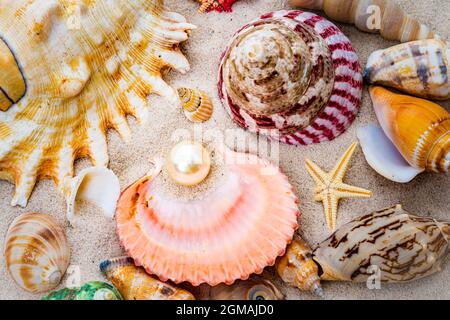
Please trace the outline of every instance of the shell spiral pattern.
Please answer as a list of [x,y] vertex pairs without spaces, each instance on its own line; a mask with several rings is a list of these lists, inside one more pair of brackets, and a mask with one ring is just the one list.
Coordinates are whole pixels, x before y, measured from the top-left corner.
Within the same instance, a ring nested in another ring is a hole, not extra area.
[[181,100],[182,105],[186,116],[190,121],[198,123],[207,121],[211,118],[213,111],[213,104],[210,98],[203,91],[186,88],[178,88],[178,94]]
[[189,64],[177,45],[188,38],[187,31],[195,28],[180,15],[166,10],[163,0],[120,0],[113,3],[108,0],[88,1],[45,0],[5,0],[0,3],[0,177],[16,184],[12,205],[25,206],[38,179],[51,178],[59,187],[65,178],[73,176],[73,164],[76,158],[89,157],[95,166],[106,166],[108,162],[106,135],[108,129],[116,129],[125,140],[131,135],[126,118],[129,114],[141,122],[148,118],[147,97],[151,92],[164,96],[172,103],[180,105],[176,91],[163,81],[162,77],[167,69],[172,68],[184,73],[189,70]]
[[28,213],[20,216],[13,221],[7,233],[4,252],[7,268],[14,281],[22,288],[27,291],[35,293],[49,291],[55,288],[60,282],[69,264],[70,256],[70,248],[63,230],[51,216],[43,214],[33,213]]
[[324,18],[308,12],[298,11],[279,11],[266,14],[246,25],[237,32],[223,55],[220,66],[218,88],[220,97],[225,108],[236,123],[249,131],[264,134],[288,144],[299,144],[306,145],[332,140],[341,134],[350,126],[359,110],[362,92],[362,73],[358,58],[348,38],[333,24]]

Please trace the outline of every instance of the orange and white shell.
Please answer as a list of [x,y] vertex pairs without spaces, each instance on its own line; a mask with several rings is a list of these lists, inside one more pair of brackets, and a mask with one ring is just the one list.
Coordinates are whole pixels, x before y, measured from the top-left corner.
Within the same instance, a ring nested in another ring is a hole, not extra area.
[[22,215],[15,219],[9,228],[6,236],[4,253],[7,268],[14,281],[22,288],[27,291],[34,293],[39,293],[49,291],[55,288],[60,282],[69,264],[70,258],[70,248],[64,231],[52,217],[46,214],[32,213],[28,213]]
[[213,104],[211,100],[204,91],[197,90],[186,88],[178,88],[178,94],[181,100],[182,105],[185,114],[187,118],[191,121],[195,123],[199,123],[208,121],[211,117],[213,112]]
[[52,179],[60,187],[63,180],[74,175],[73,163],[79,157],[89,157],[95,166],[107,166],[108,158],[106,134],[109,129],[117,130],[125,140],[131,133],[127,121],[127,115],[135,116],[140,123],[148,118],[147,96],[152,93],[164,96],[173,104],[180,105],[177,92],[161,79],[165,69],[172,68],[184,73],[189,70],[189,63],[179,49],[179,43],[188,39],[187,31],[195,28],[180,15],[166,10],[163,0],[118,0],[113,3],[107,0],[87,1],[45,0],[5,0],[0,3],[0,177],[16,184],[12,205],[26,206],[36,181],[45,178]]
[[196,286],[205,283],[213,286],[222,283],[231,284],[238,279],[247,279],[252,273],[261,273],[266,266],[273,265],[277,257],[283,254],[298,225],[297,219],[298,215],[297,198],[286,176],[280,172],[279,168],[254,155],[238,153],[226,150],[224,156],[227,169],[227,177],[219,187],[202,198],[189,201],[170,199],[162,195],[155,189],[152,176],[144,177],[126,189],[119,200],[116,215],[118,236],[128,255],[132,257],[137,265],[142,266],[150,273],[157,275],[163,281],[170,280],[176,283],[188,282]]
[[445,173],[450,171],[450,113],[438,104],[423,99],[397,94],[381,87],[371,87],[370,91],[375,111],[383,131],[382,133],[370,127],[361,128],[358,133],[364,153],[370,165],[379,173],[391,180],[404,183],[410,181],[418,174],[423,171],[440,172]]

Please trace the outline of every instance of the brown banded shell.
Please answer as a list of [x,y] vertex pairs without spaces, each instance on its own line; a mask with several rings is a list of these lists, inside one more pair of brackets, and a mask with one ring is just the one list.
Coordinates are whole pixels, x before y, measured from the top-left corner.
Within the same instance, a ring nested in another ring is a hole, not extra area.
[[32,213],[28,213],[20,216],[13,221],[7,233],[4,254],[8,271],[16,283],[25,290],[34,293],[39,293],[49,291],[55,288],[60,282],[69,264],[70,256],[70,248],[64,231],[52,217],[46,214]]
[[210,98],[203,91],[186,88],[180,88],[177,90],[179,96],[181,100],[182,105],[185,114],[188,119],[193,122],[199,123],[208,121],[211,117],[213,112],[213,104]]

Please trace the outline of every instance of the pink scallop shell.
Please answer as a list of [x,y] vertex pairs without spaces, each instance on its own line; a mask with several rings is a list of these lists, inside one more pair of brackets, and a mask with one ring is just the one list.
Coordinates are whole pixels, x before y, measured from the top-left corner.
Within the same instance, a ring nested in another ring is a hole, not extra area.
[[[333,140],[344,132],[353,122],[358,114],[361,102],[363,83],[362,71],[358,57],[350,41],[336,25],[324,18],[312,13],[299,10],[287,11],[283,10],[266,14],[246,25],[237,32],[231,41],[230,45],[240,33],[267,19],[288,20],[286,24],[296,31],[296,25],[305,24],[314,29],[326,42],[332,54],[332,59],[335,69],[335,81],[332,94],[327,104],[321,112],[309,126],[292,134],[276,137],[271,137],[287,144],[294,145],[308,145]],[[256,122],[257,132],[271,126],[275,126],[274,121],[267,117],[259,120],[233,103],[229,97],[223,79],[223,66],[227,52],[231,49],[230,46],[223,52],[219,72],[218,91],[223,105],[234,121],[239,125],[247,129],[250,127],[248,121],[253,118]]]
[[216,190],[201,200],[185,201],[165,199],[153,189],[152,177],[144,177],[126,189],[119,200],[116,216],[118,234],[122,245],[138,266],[143,266],[149,273],[157,275],[163,281],[171,280],[176,283],[189,282],[194,285],[205,283],[213,286],[222,283],[231,284],[238,279],[247,279],[252,273],[261,273],[266,266],[273,265],[277,257],[284,254],[286,247],[298,226],[298,200],[286,176],[280,172],[279,168],[256,156],[226,151],[226,164],[228,168],[228,179]]

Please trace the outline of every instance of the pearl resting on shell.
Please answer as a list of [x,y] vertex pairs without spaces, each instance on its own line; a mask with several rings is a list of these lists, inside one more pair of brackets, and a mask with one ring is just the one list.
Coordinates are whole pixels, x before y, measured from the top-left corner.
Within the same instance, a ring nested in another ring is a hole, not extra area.
[[0,178],[14,183],[17,187],[11,204],[25,206],[37,181],[45,178],[52,179],[59,186],[66,177],[73,177],[73,163],[79,157],[89,157],[95,166],[106,166],[108,162],[106,131],[111,128],[117,130],[124,139],[129,138],[130,132],[126,116],[131,115],[141,122],[148,118],[147,96],[151,93],[157,93],[167,98],[169,102],[181,106],[177,93],[161,79],[167,69],[173,68],[183,73],[189,71],[189,63],[180,51],[178,44],[188,38],[188,31],[195,28],[180,15],[166,10],[163,0],[78,1],[58,0],[5,0],[0,3]]
[[291,240],[298,225],[297,219],[298,215],[297,199],[289,182],[279,169],[268,162],[253,155],[237,153],[226,150],[224,156],[228,172],[226,177],[218,187],[203,197],[189,201],[168,198],[160,193],[153,182],[156,172],[141,179],[126,189],[119,200],[116,213],[117,231],[121,242],[128,255],[133,258],[137,266],[143,266],[147,272],[157,275],[162,281],[170,280],[176,283],[188,282],[196,286],[205,283],[213,286],[222,283],[230,284],[239,279],[247,279],[252,273],[261,273],[264,268],[275,263],[275,259],[284,253],[286,246]]
[[335,25],[323,18],[309,12],[297,11],[279,11],[266,14],[241,28],[235,35],[223,54],[219,74],[219,95],[225,108],[236,123],[249,131],[264,134],[288,144],[310,144],[332,140],[346,130],[354,120],[360,105],[362,90],[362,74],[358,58],[349,40]]

